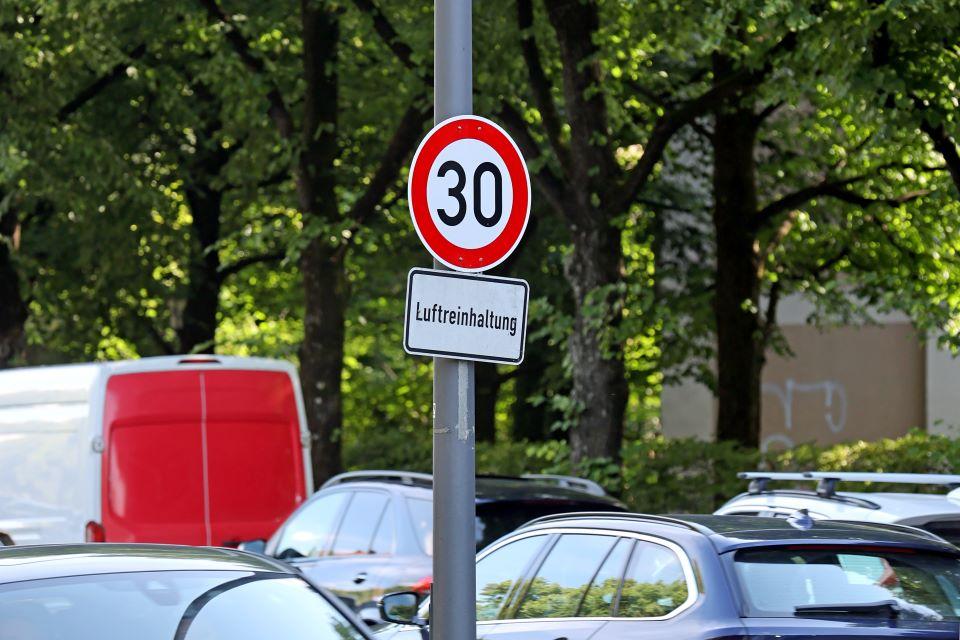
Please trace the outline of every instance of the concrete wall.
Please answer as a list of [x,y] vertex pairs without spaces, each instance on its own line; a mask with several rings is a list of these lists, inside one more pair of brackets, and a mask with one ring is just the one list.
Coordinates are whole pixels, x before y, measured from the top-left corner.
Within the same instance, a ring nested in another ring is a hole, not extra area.
[[[877,326],[843,326],[821,329],[805,323],[813,308],[800,297],[789,297],[779,306],[778,321],[794,356],[785,357],[770,353],[763,373],[761,435],[763,447],[779,448],[807,442],[825,444],[862,439],[870,440],[902,435],[914,427],[926,427],[932,432],[960,435],[953,425],[960,425],[960,360],[937,348],[933,341],[925,345],[906,317],[894,314],[879,317]],[[662,401],[662,428],[667,436],[712,439],[715,431],[716,404],[709,390],[696,382],[665,388]]]

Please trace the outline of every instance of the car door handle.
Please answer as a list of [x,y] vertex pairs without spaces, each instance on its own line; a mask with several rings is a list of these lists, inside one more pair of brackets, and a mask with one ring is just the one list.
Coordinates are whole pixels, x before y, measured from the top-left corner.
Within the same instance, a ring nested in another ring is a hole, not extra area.
[[354,584],[361,584],[366,581],[367,577],[367,572],[359,572],[353,579]]

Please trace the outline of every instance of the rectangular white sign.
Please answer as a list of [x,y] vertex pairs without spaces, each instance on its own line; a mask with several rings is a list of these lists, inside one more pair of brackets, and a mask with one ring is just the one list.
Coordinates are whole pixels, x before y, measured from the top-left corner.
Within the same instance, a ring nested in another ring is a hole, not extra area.
[[523,361],[529,291],[528,282],[518,279],[469,275],[455,272],[416,268],[409,271],[407,290],[404,330],[404,349],[410,354],[511,364],[519,364]]

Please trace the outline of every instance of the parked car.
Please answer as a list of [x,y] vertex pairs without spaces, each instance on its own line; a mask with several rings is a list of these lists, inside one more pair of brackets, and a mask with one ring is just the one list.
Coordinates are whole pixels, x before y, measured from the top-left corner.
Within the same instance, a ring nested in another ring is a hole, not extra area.
[[91,541],[234,545],[242,540],[269,536],[310,493],[312,484],[305,417],[296,370],[288,363],[266,359],[198,356],[176,356],[117,362],[0,370],[0,532],[17,544],[41,544]]
[[[432,476],[418,473],[383,471],[364,471],[341,474],[331,479],[287,520],[262,549],[265,554],[291,563],[315,581],[341,596],[371,625],[381,622],[377,608],[380,596],[387,591],[403,589],[426,594],[431,586],[433,521]],[[476,484],[476,545],[480,549],[535,516],[588,509],[593,510],[625,511],[625,506],[605,495],[599,485],[577,478],[549,476],[524,478],[478,477]],[[245,544],[244,548],[258,549],[258,545]]]
[[[750,482],[748,491],[735,497],[722,506],[716,513],[726,515],[749,515],[786,517],[803,509],[814,520],[832,519],[910,525],[930,531],[955,544],[960,544],[960,475],[880,473],[833,472],[778,473],[760,472],[739,473],[739,477]],[[933,494],[837,491],[837,485],[842,482],[869,482],[939,486],[950,491],[945,494]],[[775,481],[804,482],[817,482],[816,490],[771,489],[769,485]]]
[[[686,640],[727,639],[899,638],[957,640],[960,622],[960,550],[925,531],[894,525],[713,515],[665,517],[634,514],[584,513],[543,517],[529,523],[487,548],[476,560],[477,636],[481,640],[623,639],[682,638]],[[385,619],[398,623],[418,621],[421,626],[394,623],[377,634],[380,640],[421,640],[430,605],[425,601],[416,620],[410,614],[411,592],[385,595],[381,602]]]
[[370,640],[364,628],[346,607],[282,563],[235,550],[161,545],[81,544],[0,548],[0,640],[264,640]]

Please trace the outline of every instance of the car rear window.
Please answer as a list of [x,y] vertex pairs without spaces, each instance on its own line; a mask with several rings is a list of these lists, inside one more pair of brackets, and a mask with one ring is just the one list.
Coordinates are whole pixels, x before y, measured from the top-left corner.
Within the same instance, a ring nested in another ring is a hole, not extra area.
[[952,544],[960,547],[960,520],[949,520],[943,521],[930,522],[920,527],[943,538]]
[[286,640],[364,640],[364,636],[336,609],[304,580],[283,574],[228,571],[156,571],[62,577],[19,582],[0,586],[0,638],[22,640],[38,639],[103,640],[208,640],[219,638],[234,640],[260,640],[266,638],[282,638]]
[[913,620],[960,620],[960,561],[956,556],[910,549],[850,546],[805,546],[742,550],[735,554],[736,573],[745,601],[745,615],[752,617],[830,617],[885,616]]

